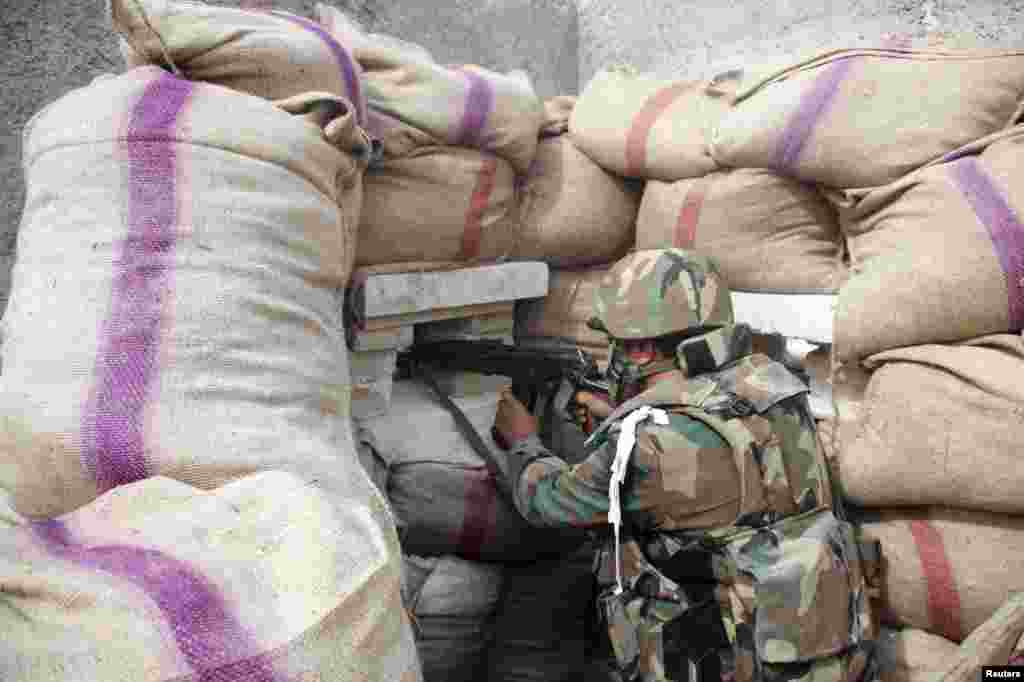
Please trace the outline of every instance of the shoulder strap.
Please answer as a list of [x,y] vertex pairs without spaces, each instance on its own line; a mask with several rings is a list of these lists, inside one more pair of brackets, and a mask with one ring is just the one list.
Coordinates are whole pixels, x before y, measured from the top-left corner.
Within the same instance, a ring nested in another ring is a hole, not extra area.
[[[465,414],[458,406],[438,384],[429,369],[421,366],[418,370],[425,384],[432,389],[445,409],[449,411],[454,419],[457,427],[477,454],[481,457],[492,474],[496,476],[507,477],[507,462],[501,462],[498,455],[486,443]],[[505,486],[498,485],[494,486],[502,495],[507,497]],[[507,500],[515,508],[514,500]]]

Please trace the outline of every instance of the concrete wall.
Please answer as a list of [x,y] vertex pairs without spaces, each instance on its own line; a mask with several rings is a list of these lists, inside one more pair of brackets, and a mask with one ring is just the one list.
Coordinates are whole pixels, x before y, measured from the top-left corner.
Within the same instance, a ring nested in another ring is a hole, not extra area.
[[[358,19],[366,28],[423,44],[443,63],[471,62],[499,70],[522,68],[531,73],[541,96],[577,92],[602,65],[628,62],[643,70],[677,78],[698,78],[724,67],[826,46],[841,47],[874,43],[886,32],[923,36],[927,32],[952,34],[963,44],[1024,47],[1024,0],[778,0],[772,4],[750,0],[503,0],[329,0]],[[16,233],[24,196],[20,159],[22,126],[33,113],[72,88],[83,86],[100,73],[120,70],[123,66],[99,0],[2,0],[0,32],[0,75],[5,86],[0,181],[0,310],[5,309]],[[249,0],[249,4],[263,4],[313,17],[315,0]],[[221,4],[240,4],[241,0],[215,0]]]
[[1024,0],[819,0],[776,0],[770,3],[751,0],[578,0],[580,31],[580,82],[582,88],[598,70],[608,65],[631,64],[640,70],[671,78],[700,78],[710,76],[722,69],[809,50],[874,45],[887,33],[905,34],[915,38],[943,35],[960,46],[1005,47],[1024,47]]

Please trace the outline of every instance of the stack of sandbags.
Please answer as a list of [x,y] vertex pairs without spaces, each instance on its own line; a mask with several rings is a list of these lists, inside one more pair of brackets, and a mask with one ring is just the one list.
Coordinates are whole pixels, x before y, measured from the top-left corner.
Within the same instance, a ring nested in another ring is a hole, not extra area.
[[495,639],[494,621],[501,593],[504,569],[500,564],[468,561],[451,556],[429,558],[407,555],[403,560],[402,593],[404,605],[411,616],[425,682],[475,682],[488,678],[485,673],[488,648]]
[[208,491],[161,476],[120,486],[62,517],[31,522],[10,517],[0,520],[0,674],[6,682],[101,680],[113,682],[180,679],[317,680],[335,679],[420,680],[411,629],[402,623],[398,561],[353,564],[353,555],[378,538],[353,537],[352,514],[324,489],[297,475],[263,471]]
[[652,180],[647,183],[637,222],[637,249],[677,247],[694,250],[714,258],[730,287],[735,290],[798,292],[833,292],[845,280],[844,248],[836,211],[814,186],[766,170],[752,169],[734,169],[714,172],[701,177],[668,183]]
[[836,419],[820,428],[846,497],[864,510],[867,532],[880,540],[888,568],[882,596],[882,618],[889,623],[919,628],[959,642],[984,620],[1013,592],[1024,589],[1018,565],[1024,564],[1024,506],[1020,501],[1020,416],[1024,410],[1024,396],[1019,387],[1024,376],[1024,340],[1018,335],[998,334],[951,344],[931,344],[894,349],[870,356],[861,368],[846,364],[835,373]]
[[549,293],[542,299],[519,302],[516,307],[516,343],[525,347],[546,348],[563,347],[567,345],[578,346],[595,357],[603,371],[610,356],[607,335],[589,327],[587,322],[597,314],[595,303],[595,294],[601,280],[611,266],[604,265],[585,268],[552,270],[550,274]]
[[835,349],[840,362],[854,361],[884,350],[906,346],[957,341],[994,333],[1019,332],[1024,325],[1024,231],[1021,220],[1024,196],[1018,172],[1024,152],[1024,125],[972,144],[949,159],[931,164],[891,184],[871,190],[847,192],[841,215],[849,246],[853,274],[839,292],[835,322]]
[[475,66],[448,67],[438,64],[424,48],[386,35],[367,34],[343,12],[324,4],[316,5],[321,24],[334,39],[349,46],[361,69],[370,111],[368,131],[382,143],[383,158],[366,176],[366,208],[359,230],[358,264],[367,265],[424,262],[458,263],[495,260],[513,255],[518,237],[516,176],[526,172],[534,160],[545,111],[527,76],[521,72],[503,75]]
[[162,475],[208,490],[260,471],[287,471],[329,506],[336,535],[302,554],[311,563],[342,549],[334,569],[331,614],[304,627],[325,628],[340,613],[348,635],[366,643],[359,656],[346,654],[346,664],[364,660],[369,678],[415,675],[411,665],[382,674],[372,668],[407,660],[401,612],[369,605],[387,604],[399,580],[399,543],[384,501],[358,465],[349,420],[349,378],[338,295],[348,277],[349,237],[361,200],[361,178],[369,147],[351,104],[342,97],[317,92],[273,102],[216,85],[185,80],[148,65],[71,92],[36,115],[25,128],[27,191],[10,302],[4,320],[4,372],[0,380],[0,485],[20,514],[46,519],[75,510],[111,488]]
[[513,256],[517,258],[542,260],[554,267],[577,267],[611,262],[623,256],[634,245],[636,221],[641,191],[638,183],[627,180],[605,170],[579,149],[567,131],[569,118],[575,103],[575,97],[561,96],[545,102],[548,114],[534,161],[519,183],[519,232]]
[[[428,557],[453,555],[472,560],[520,562],[568,552],[583,538],[579,532],[545,529],[530,526],[497,487],[497,473],[482,459],[458,429],[454,419],[426,385],[418,381],[397,381],[393,389],[391,409],[386,415],[358,421],[360,459],[379,489],[389,497],[404,552]],[[499,452],[490,435],[500,393],[494,392],[453,398],[490,449]]]

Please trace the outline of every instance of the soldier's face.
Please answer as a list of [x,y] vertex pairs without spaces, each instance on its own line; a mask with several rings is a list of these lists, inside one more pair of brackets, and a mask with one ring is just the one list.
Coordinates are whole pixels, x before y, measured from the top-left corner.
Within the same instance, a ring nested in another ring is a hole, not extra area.
[[642,367],[656,359],[657,352],[653,341],[649,339],[641,339],[639,340],[628,340],[624,342],[624,351],[627,357],[635,364]]

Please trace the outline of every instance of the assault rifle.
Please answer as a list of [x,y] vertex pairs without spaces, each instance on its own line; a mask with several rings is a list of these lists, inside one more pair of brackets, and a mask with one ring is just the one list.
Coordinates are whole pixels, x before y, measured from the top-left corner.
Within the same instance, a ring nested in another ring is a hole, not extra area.
[[[607,395],[609,388],[593,357],[577,347],[566,347],[550,350],[535,350],[493,341],[450,340],[417,344],[399,356],[399,372],[411,375],[422,373],[422,369],[472,372],[489,375],[507,376],[511,380],[513,394],[533,413],[541,396],[549,396],[553,400],[563,380],[567,380],[572,389],[564,406],[566,413],[575,415],[579,407],[574,398],[580,389]],[[592,428],[588,415],[584,430],[588,431]]]

